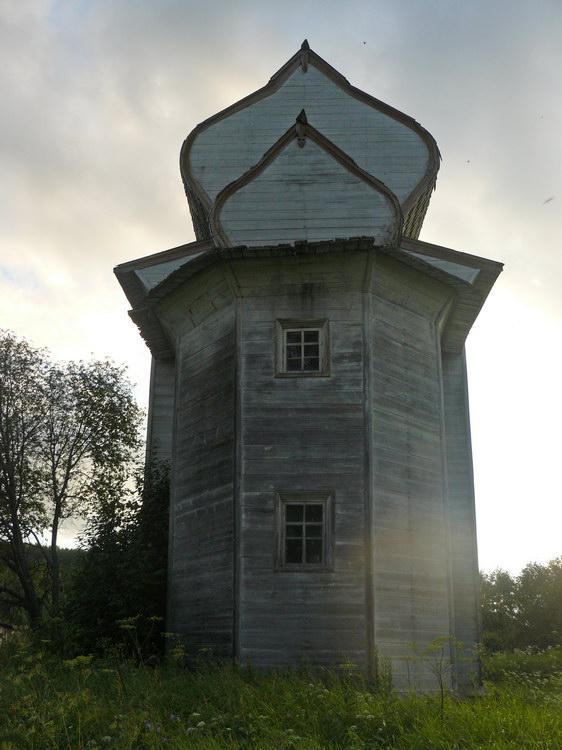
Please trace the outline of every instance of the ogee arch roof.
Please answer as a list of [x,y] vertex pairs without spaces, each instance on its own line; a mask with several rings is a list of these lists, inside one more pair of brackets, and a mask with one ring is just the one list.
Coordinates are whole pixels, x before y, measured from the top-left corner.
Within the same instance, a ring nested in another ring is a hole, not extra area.
[[[181,150],[180,166],[197,234],[200,239],[210,237],[209,216],[218,195],[259,163],[264,156],[294,122],[299,112],[305,108],[309,122],[361,169],[383,184],[395,195],[404,215],[404,231],[411,236],[418,236],[439,166],[439,153],[433,137],[412,118],[352,86],[345,78],[309,48],[307,42],[270,80],[266,86],[198,125],[187,138]],[[345,232],[336,232],[333,236],[350,236]],[[309,182],[315,174],[308,174]]]

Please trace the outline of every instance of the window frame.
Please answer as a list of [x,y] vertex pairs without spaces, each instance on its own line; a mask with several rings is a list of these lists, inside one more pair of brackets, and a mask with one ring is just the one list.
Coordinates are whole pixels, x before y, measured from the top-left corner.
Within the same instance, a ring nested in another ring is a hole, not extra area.
[[[329,331],[328,320],[324,318],[318,319],[278,319],[276,323],[275,368],[275,376],[283,378],[309,378],[326,377],[330,375],[329,341]],[[320,368],[316,371],[299,370],[293,371],[288,371],[287,366],[286,348],[285,341],[286,333],[292,330],[319,330],[319,348]]]
[[[333,571],[334,549],[334,493],[330,491],[311,492],[299,491],[277,492],[276,513],[276,553],[275,568],[280,571],[314,572]],[[294,563],[286,562],[286,529],[287,525],[286,514],[286,506],[295,504],[304,505],[319,504],[323,506],[323,559],[321,563],[308,563],[304,562]]]

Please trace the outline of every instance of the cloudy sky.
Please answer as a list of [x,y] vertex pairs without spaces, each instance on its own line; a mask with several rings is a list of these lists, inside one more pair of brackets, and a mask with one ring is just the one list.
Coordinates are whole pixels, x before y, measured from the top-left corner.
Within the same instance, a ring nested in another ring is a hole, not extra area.
[[0,325],[49,348],[57,359],[108,355],[128,365],[142,403],[147,399],[149,355],[127,315],[127,302],[111,272],[115,264],[191,241],[194,237],[178,169],[180,144],[196,124],[262,85],[308,39],[312,48],[358,87],[416,118],[436,139],[444,159],[421,239],[505,262],[506,267],[468,339],[468,352],[481,568],[488,570],[500,566],[516,572],[529,560],[543,562],[562,554],[562,492],[558,469],[561,458],[562,272],[562,2],[553,0],[282,0],[0,0]]

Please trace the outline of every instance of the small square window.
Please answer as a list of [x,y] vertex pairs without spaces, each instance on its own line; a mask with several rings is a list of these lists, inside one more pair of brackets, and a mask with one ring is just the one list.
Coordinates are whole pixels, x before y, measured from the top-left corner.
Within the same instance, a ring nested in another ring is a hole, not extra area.
[[329,374],[328,361],[328,329],[326,320],[297,321],[293,320],[282,320],[278,322],[277,341],[277,375],[293,377],[314,376],[324,376]]
[[289,570],[296,569],[300,570],[327,569],[331,563],[332,551],[332,510],[331,495],[321,494],[296,493],[279,495],[278,512],[278,567]]

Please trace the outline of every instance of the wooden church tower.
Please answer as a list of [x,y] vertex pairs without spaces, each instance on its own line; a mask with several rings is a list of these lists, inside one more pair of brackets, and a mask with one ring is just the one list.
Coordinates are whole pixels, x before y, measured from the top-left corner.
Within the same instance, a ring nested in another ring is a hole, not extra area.
[[[413,119],[357,89],[305,44],[266,85],[195,128],[181,148],[181,171],[197,237],[195,242],[117,266],[116,273],[133,308],[130,314],[153,354],[148,437],[149,455],[172,462],[167,630],[178,633],[190,651],[210,647],[215,655],[262,667],[352,663],[369,673],[379,653],[392,661],[395,684],[429,685],[425,666],[407,661],[413,646],[449,634],[471,645],[479,636],[478,576],[464,341],[501,268],[499,263],[417,240],[440,165],[436,141]],[[454,687],[467,682],[469,667],[459,662],[451,672]]]

